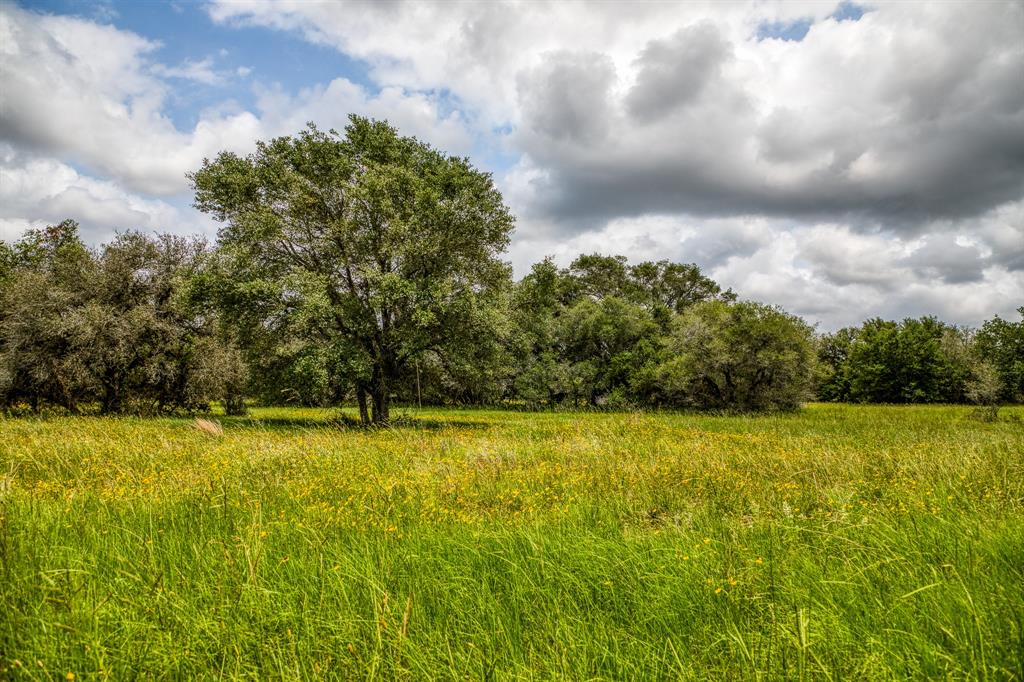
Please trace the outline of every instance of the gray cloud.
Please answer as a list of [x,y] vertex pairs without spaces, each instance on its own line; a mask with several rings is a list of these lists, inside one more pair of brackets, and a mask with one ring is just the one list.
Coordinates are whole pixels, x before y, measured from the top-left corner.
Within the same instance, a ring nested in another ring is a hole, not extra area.
[[[748,41],[729,43],[711,26],[700,25],[647,44],[638,54],[636,83],[620,100],[629,117],[618,115],[615,102],[593,97],[601,88],[572,89],[555,85],[546,70],[520,74],[520,94],[549,88],[552,96],[519,99],[528,122],[552,116],[565,125],[524,128],[521,143],[532,164],[545,172],[526,210],[550,217],[569,234],[613,218],[658,213],[682,213],[715,216],[759,214],[815,221],[836,219],[911,235],[938,218],[971,218],[1024,195],[1024,18],[1024,4],[993,4],[945,5],[922,18],[896,8],[872,13],[860,22],[827,20],[813,27],[804,41],[780,46]],[[612,79],[606,61],[574,62],[571,77],[575,84],[605,84]],[[609,142],[598,147],[584,131],[601,131]]]
[[[156,39],[78,18],[27,12],[10,3],[0,7],[0,136],[13,154],[0,143],[0,238],[13,238],[25,228],[72,215],[81,218],[89,239],[99,241],[116,228],[211,230],[186,204],[184,172],[218,149],[248,150],[255,139],[294,132],[308,120],[338,126],[351,111],[389,119],[401,129],[455,153],[473,153],[483,145],[517,161],[491,169],[520,221],[510,254],[518,273],[549,252],[565,263],[580,252],[624,253],[635,260],[665,258],[696,263],[742,296],[777,303],[830,329],[871,316],[935,315],[973,325],[995,313],[1012,316],[1024,296],[1024,3],[882,3],[856,20],[835,21],[834,4],[761,1],[722,3],[281,3],[258,0],[211,0],[207,10],[226,35],[253,24],[332,47],[369,66],[367,88],[342,75],[300,90],[252,80],[258,102],[251,113],[225,102],[203,111],[193,131],[176,130],[165,106],[188,77],[215,86],[221,75],[200,54],[184,55],[176,67],[154,63]],[[758,39],[759,25],[789,25],[797,19],[810,22],[803,40]]]
[[585,145],[600,143],[611,125],[608,95],[614,75],[614,69],[609,59],[603,54],[558,52],[545,55],[541,65],[521,75],[518,81],[519,98],[524,110],[524,124],[532,134],[547,140]]
[[625,105],[631,115],[641,123],[649,123],[698,98],[708,82],[718,76],[720,63],[730,54],[729,45],[713,25],[705,23],[680,30],[669,39],[650,41],[637,59],[638,72],[635,83],[625,98]]
[[759,224],[746,221],[731,222],[721,221],[709,229],[700,230],[681,242],[677,259],[694,261],[706,269],[712,269],[726,263],[730,258],[751,256],[761,249],[768,247],[772,236]]
[[962,245],[947,237],[939,236],[929,236],[923,245],[901,261],[913,269],[919,277],[938,280],[953,284],[982,281],[986,261],[980,249],[973,245]]

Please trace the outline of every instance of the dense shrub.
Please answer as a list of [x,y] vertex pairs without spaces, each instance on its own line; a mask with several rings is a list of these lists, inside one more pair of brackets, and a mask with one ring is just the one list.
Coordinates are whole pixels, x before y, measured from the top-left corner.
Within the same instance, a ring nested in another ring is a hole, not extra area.
[[983,324],[975,336],[975,346],[976,354],[990,363],[998,376],[1000,385],[999,399],[1009,402],[1024,402],[1024,305],[1017,310],[1022,319],[1016,323],[1004,320],[997,316]]
[[234,411],[241,410],[246,371],[237,351],[218,332],[217,315],[192,301],[189,284],[201,266],[207,248],[202,241],[166,236],[153,238],[137,233],[123,233],[99,251],[88,250],[79,238],[73,220],[31,232],[7,250],[14,256],[0,287],[0,401],[9,406],[27,402],[34,410],[47,403],[75,412],[94,408],[103,413],[190,411],[204,408],[211,399],[223,400]]
[[670,356],[661,366],[659,376],[666,400],[671,404],[693,407],[744,410],[793,409],[810,397],[815,363],[813,330],[799,318],[771,306],[750,302],[709,301],[695,305],[677,318],[673,323],[669,345]]
[[943,323],[932,316],[898,322],[875,319],[867,320],[858,328],[847,328],[821,338],[818,345],[818,356],[821,366],[818,395],[823,400],[880,403],[960,403],[968,400],[967,390],[972,378],[981,371],[981,363],[990,361],[993,354],[981,344],[971,331]]
[[[830,401],[905,403],[969,402],[987,407],[1024,398],[1024,322],[990,319],[976,332],[927,317],[897,322],[875,319],[816,338],[807,323],[773,306],[736,300],[692,265],[646,262],[630,266],[624,257],[581,256],[565,269],[546,259],[462,326],[458,341],[445,348],[426,347],[393,371],[388,398],[406,404],[513,404],[531,407],[675,407],[734,410],[790,409],[813,396]],[[217,400],[231,413],[244,412],[246,395],[260,403],[323,406],[350,404],[358,398],[359,381],[372,373],[365,350],[321,333],[324,324],[350,324],[311,294],[300,312],[294,309],[298,290],[311,284],[300,279],[277,282],[234,278],[221,252],[196,239],[124,233],[96,251],[83,245],[73,220],[32,232],[13,244],[0,242],[0,405],[38,408],[50,404],[72,411],[153,413],[202,410]]]

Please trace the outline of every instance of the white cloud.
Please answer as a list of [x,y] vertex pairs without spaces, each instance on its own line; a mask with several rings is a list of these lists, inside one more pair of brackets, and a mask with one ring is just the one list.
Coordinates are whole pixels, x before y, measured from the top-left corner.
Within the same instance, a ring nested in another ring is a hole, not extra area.
[[[958,324],[976,325],[994,314],[1013,317],[1024,298],[1024,281],[1019,268],[1024,252],[1024,221],[1006,222],[1006,215],[1020,215],[1024,202],[1011,206],[1002,206],[978,219],[987,229],[972,230],[970,239],[943,225],[934,225],[924,236],[905,238],[886,232],[866,233],[840,223],[803,223],[753,216],[708,219],[697,216],[651,216],[613,220],[602,228],[567,237],[555,229],[529,221],[519,227],[523,236],[514,242],[510,255],[520,277],[542,256],[551,254],[562,267],[581,253],[629,254],[631,261],[668,259],[680,262],[695,262],[709,275],[744,298],[778,304],[829,330],[875,316],[894,318],[932,314]],[[997,241],[1007,237],[1003,230],[1013,231],[1017,240],[1011,245]]]
[[170,87],[164,78],[190,80],[215,86],[227,77],[214,69],[212,59],[188,60],[174,67],[151,63],[151,54],[159,44],[129,32],[77,18],[35,14],[4,4],[0,10],[0,78],[5,86],[0,92],[0,137],[20,148],[72,161],[139,193],[173,196],[188,190],[185,173],[197,169],[203,159],[225,149],[246,153],[258,139],[296,132],[312,119],[326,127],[344,125],[348,112],[387,117],[408,132],[454,150],[468,151],[470,137],[457,110],[442,115],[437,97],[391,86],[374,95],[342,78],[293,95],[263,87],[256,113],[231,107],[212,107],[204,111],[192,131],[179,131],[163,110]]
[[[898,318],[931,314],[953,323],[975,325],[996,313],[1011,317],[1024,299],[1024,278],[994,257],[986,241],[967,247],[957,244],[957,234],[938,230],[910,239],[883,232],[867,234],[845,225],[823,223],[794,227],[776,223],[765,229],[763,245],[749,256],[734,256],[709,271],[714,278],[748,297],[779,304],[831,330],[872,317]],[[1017,251],[1024,248],[1023,238]]]
[[396,87],[383,88],[378,94],[370,94],[363,87],[344,78],[336,78],[326,85],[303,89],[293,96],[279,86],[257,88],[257,106],[264,136],[291,134],[303,128],[311,120],[323,129],[334,128],[340,130],[348,123],[348,114],[353,113],[387,119],[399,128],[403,134],[414,135],[451,153],[469,153],[473,139],[459,111],[443,113],[441,102],[435,94],[408,92]]
[[[119,227],[210,229],[206,220],[185,207],[186,173],[222,148],[246,153],[257,139],[293,133],[312,120],[322,128],[342,128],[350,112],[383,118],[447,151],[464,154],[490,144],[516,161],[498,179],[520,222],[510,255],[519,274],[549,252],[565,264],[580,252],[626,253],[635,260],[668,258],[697,264],[745,297],[777,302],[829,328],[871,316],[938,314],[956,322],[976,323],[996,312],[1009,316],[1024,298],[1024,65],[1024,4],[878,3],[858,21],[830,20],[835,2],[539,3],[310,3],[213,0],[208,13],[224,26],[257,25],[294,33],[368,64],[370,89],[342,76],[299,90],[257,81],[249,66],[221,73],[211,58],[192,58],[171,67],[155,61],[156,41],[84,19],[41,15],[6,4],[0,8],[0,136],[12,146],[2,166],[0,230],[6,237],[28,226],[77,215],[97,240]],[[174,88],[252,77],[257,101],[251,112],[228,100],[203,110],[192,130],[177,130],[164,108]],[[757,38],[759,26],[808,18],[813,23],[802,41]]]
[[195,211],[163,200],[141,196],[127,191],[115,183],[83,175],[71,167],[54,159],[20,157],[7,148],[0,155],[0,239],[14,240],[27,228],[57,223],[66,218],[76,219],[81,225],[82,236],[86,241],[96,244],[107,241],[119,230],[136,229],[147,231],[186,234],[198,232],[211,236],[216,232],[213,222]]
[[[665,257],[696,262],[744,296],[779,302],[830,327],[876,314],[900,315],[933,312],[961,322],[977,322],[991,311],[1010,312],[1024,299],[1024,88],[1019,87],[1024,65],[1024,10],[1019,3],[877,3],[857,21],[836,21],[834,2],[633,4],[415,3],[338,7],[330,4],[215,0],[208,11],[217,22],[265,26],[291,32],[366,61],[379,84],[452,92],[481,126],[511,126],[507,149],[521,159],[500,181],[520,221],[510,257],[520,274],[546,253],[565,263],[581,252],[628,253],[635,259]],[[802,41],[758,40],[760,25],[810,19],[811,27]]]
[[177,78],[192,81],[206,85],[221,85],[227,81],[226,75],[215,70],[212,58],[208,57],[197,61],[187,59],[175,67],[169,67],[158,64],[153,67],[153,73],[164,78]]
[[[215,0],[208,8],[215,21],[288,30],[367,62],[377,83],[411,90],[450,90],[484,128],[512,125],[512,151],[523,154],[522,171],[540,170],[521,209],[561,221],[566,232],[590,229],[611,219],[652,213],[765,214],[821,219],[856,219],[910,232],[937,216],[968,217],[1024,195],[1024,89],[1019,86],[1024,63],[1024,7],[1018,3],[879,4],[857,21],[832,19],[836,2],[656,3],[645,4],[413,3],[349,5],[231,0]],[[758,26],[801,18],[813,22],[803,41],[758,40]]]
[[137,192],[170,195],[186,190],[185,172],[196,168],[203,157],[225,147],[250,147],[259,130],[258,120],[248,111],[199,122],[191,133],[180,133],[162,110],[169,87],[149,72],[149,55],[158,45],[135,34],[77,18],[34,14],[5,3],[0,12],[0,79],[4,84],[0,109],[0,133],[3,139],[22,148],[55,155],[87,166]]

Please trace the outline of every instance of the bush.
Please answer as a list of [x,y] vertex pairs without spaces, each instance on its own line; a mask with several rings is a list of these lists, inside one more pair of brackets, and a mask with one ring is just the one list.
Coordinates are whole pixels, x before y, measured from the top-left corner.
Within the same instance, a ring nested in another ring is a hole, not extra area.
[[709,301],[695,305],[677,318],[671,328],[670,357],[660,367],[659,378],[667,404],[700,408],[748,411],[755,410],[794,409],[810,397],[815,363],[813,331],[803,320],[776,307],[750,302]]

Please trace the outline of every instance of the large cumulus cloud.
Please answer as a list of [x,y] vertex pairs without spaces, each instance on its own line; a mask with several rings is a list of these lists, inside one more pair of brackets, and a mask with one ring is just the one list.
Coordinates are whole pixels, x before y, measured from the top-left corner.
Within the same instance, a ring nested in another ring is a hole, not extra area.
[[[936,219],[977,216],[1024,193],[1024,5],[1011,3],[979,6],[945,3],[918,13],[896,5],[865,14],[860,21],[823,20],[813,25],[801,43],[748,38],[729,42],[723,33],[707,23],[687,26],[668,38],[649,41],[629,68],[610,74],[599,60],[580,54],[575,57],[577,84],[566,86],[563,70],[536,68],[521,76],[519,101],[524,120],[518,134],[526,168],[542,169],[544,176],[533,183],[530,211],[553,217],[569,233],[611,218],[669,212],[710,215],[764,214],[813,220],[838,219],[910,233]],[[560,111],[573,87],[587,89],[585,129],[602,132],[599,138],[545,125],[542,112]],[[600,83],[619,82],[620,87],[591,92],[596,73]]]
[[940,314],[963,324],[1014,311],[1024,297],[1024,5],[1019,2],[841,5],[826,0],[658,3],[300,3],[260,0],[213,0],[206,9],[226,34],[257,25],[335,49],[365,65],[369,87],[339,77],[301,90],[253,78],[256,98],[251,111],[229,101],[201,112],[192,130],[177,129],[165,112],[165,101],[184,81],[213,87],[233,77],[204,54],[173,65],[159,64],[157,40],[91,21],[26,12],[9,3],[0,8],[0,139],[13,151],[3,158],[4,187],[41,187],[36,191],[6,191],[0,218],[6,234],[68,208],[91,215],[100,236],[114,219],[146,226],[174,219],[187,228],[197,224],[187,210],[185,172],[219,149],[247,150],[255,139],[293,132],[308,120],[338,128],[350,111],[388,118],[402,129],[459,154],[497,148],[496,177],[520,221],[510,257],[519,273],[548,253],[564,262],[580,251],[622,252],[635,259],[667,257],[698,264],[745,296],[776,302],[827,326],[856,322],[869,315]]
[[[836,217],[911,231],[936,218],[975,216],[1024,194],[1024,6],[1019,3],[881,3],[849,21],[850,12],[835,14],[837,3],[623,4],[389,4],[382,7],[219,1],[210,10],[219,21],[263,25],[292,30],[366,60],[380,81],[449,89],[494,125],[514,124],[514,148],[524,154],[521,172],[538,171],[523,209],[552,219],[569,233],[612,218],[662,212],[728,215],[760,213],[821,219]],[[802,19],[811,26],[802,40],[763,39],[761,27]]]
[[91,19],[30,12],[8,2],[0,8],[0,238],[13,239],[23,230],[72,216],[80,221],[85,238],[94,243],[106,240],[118,229],[213,233],[214,225],[192,208],[186,174],[198,168],[203,158],[225,149],[245,153],[253,149],[256,140],[296,132],[312,119],[325,128],[345,126],[349,112],[390,119],[403,130],[457,153],[469,153],[473,139],[457,111],[444,111],[439,96],[390,87],[372,93],[343,77],[292,93],[275,83],[256,83],[256,105],[250,112],[229,99],[199,113],[192,129],[178,129],[166,110],[176,85],[187,88],[196,83],[214,87],[237,75],[218,70],[210,57],[167,66],[156,59],[159,42]]

